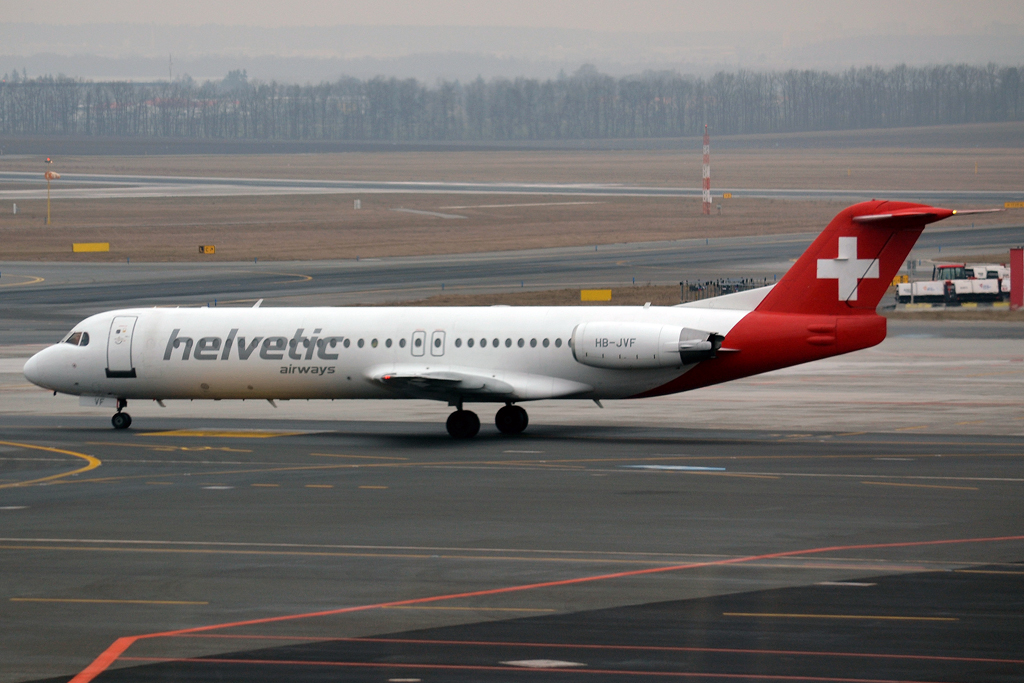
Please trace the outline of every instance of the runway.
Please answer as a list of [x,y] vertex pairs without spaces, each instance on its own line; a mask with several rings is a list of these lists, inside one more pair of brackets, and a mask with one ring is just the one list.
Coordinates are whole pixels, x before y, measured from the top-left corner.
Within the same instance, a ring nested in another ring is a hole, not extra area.
[[[574,184],[483,182],[442,182],[319,180],[92,174],[66,173],[52,190],[53,199],[66,199],[241,196],[305,194],[458,194],[582,196],[589,197],[701,197],[700,187],[659,187],[616,184]],[[860,201],[882,196],[895,200],[942,204],[980,203],[998,207],[1007,201],[1024,201],[1024,190],[1010,191],[912,191],[883,189],[869,190],[741,188],[715,187],[714,194],[730,193],[737,198]],[[39,173],[17,172],[0,172],[0,183],[25,183],[25,188],[0,190],[0,200],[45,199],[47,190]]]

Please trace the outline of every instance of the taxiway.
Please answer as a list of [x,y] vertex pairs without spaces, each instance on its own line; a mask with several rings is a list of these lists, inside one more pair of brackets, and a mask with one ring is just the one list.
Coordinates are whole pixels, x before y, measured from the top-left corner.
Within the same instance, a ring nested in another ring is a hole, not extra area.
[[[1024,611],[1024,363],[1019,352],[1024,326],[1012,323],[893,322],[887,341],[874,349],[679,396],[609,403],[553,402],[531,406],[531,427],[518,438],[501,437],[490,424],[471,442],[453,442],[444,432],[445,405],[423,402],[178,403],[131,406],[137,424],[126,433],[109,429],[108,415],[32,387],[19,374],[24,358],[93,311],[131,305],[187,305],[266,298],[269,305],[398,299],[446,286],[472,292],[517,281],[530,287],[654,280],[781,273],[812,236],[762,238],[340,263],[236,264],[0,264],[0,682],[66,681],[96,665],[77,681],[277,680],[430,681],[702,680],[1015,681],[1024,676],[1021,616]],[[921,251],[980,249],[1021,240],[1021,228],[954,228],[926,233]]]

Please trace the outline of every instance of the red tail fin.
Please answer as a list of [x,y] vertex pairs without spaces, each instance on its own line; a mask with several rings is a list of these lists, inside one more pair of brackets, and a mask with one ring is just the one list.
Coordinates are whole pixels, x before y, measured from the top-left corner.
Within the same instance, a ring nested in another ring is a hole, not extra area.
[[762,312],[831,315],[843,315],[873,312],[926,225],[953,215],[951,210],[916,204],[875,200],[851,206],[838,214],[760,304],[756,310]]

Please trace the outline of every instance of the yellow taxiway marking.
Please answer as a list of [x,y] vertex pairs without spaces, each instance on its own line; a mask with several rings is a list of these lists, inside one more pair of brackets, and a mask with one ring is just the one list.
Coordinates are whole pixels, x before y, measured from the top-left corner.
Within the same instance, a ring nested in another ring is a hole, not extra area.
[[[724,557],[701,554],[631,553],[613,552],[605,554],[586,551],[558,551],[515,549],[478,549],[408,546],[297,546],[293,550],[290,544],[268,544],[272,548],[247,548],[264,544],[173,541],[81,541],[74,539],[1,539],[7,542],[21,541],[27,545],[0,545],[0,550],[75,552],[195,554],[201,555],[276,556],[370,558],[384,558],[414,560],[456,560],[490,562],[525,562],[592,565],[665,566]],[[742,565],[728,565],[734,568],[783,568],[815,571],[825,568],[919,573],[948,563],[925,561],[910,564],[894,563],[865,558],[820,558],[820,561],[795,563],[759,562]],[[105,543],[101,546],[65,545],[72,543]],[[35,545],[44,542],[63,545]],[[200,547],[182,547],[183,545],[204,546]]]
[[897,428],[893,431],[905,431],[926,429],[930,426],[926,425],[920,425],[918,426],[911,426],[907,427]]
[[1010,571],[988,570],[974,570],[958,569],[954,572],[961,573],[986,574],[1007,575],[1024,575],[1024,571]]
[[[128,553],[199,555],[218,555],[262,557],[299,557],[344,558],[414,560],[436,561],[440,560],[479,562],[501,562],[559,564],[646,566],[662,567],[673,565],[670,560],[627,559],[576,557],[554,557],[539,555],[481,555],[462,553],[412,552],[385,552],[273,550],[258,550],[206,548],[131,547],[47,545],[5,545],[0,545],[0,550],[79,552]],[[908,571],[920,572],[922,568],[916,567]]]
[[319,453],[315,452],[309,454],[312,456],[333,457],[344,458],[382,460],[408,461],[408,458],[400,457],[376,456],[344,455],[346,454]]
[[102,464],[100,460],[92,456],[67,450],[42,446],[12,442],[0,441],[0,445],[10,446],[64,454],[83,459],[87,461],[87,465],[78,469],[63,473],[40,478],[32,480],[0,484],[0,488],[9,488],[39,484],[82,473],[97,468]]
[[934,485],[912,484],[889,482],[884,482],[862,481],[861,484],[874,485],[908,487],[922,488],[939,489],[962,490],[971,490],[975,491],[980,490],[976,487],[947,486],[939,485]]
[[385,486],[384,486],[362,485],[364,486],[359,486],[360,489],[386,489],[389,487]]
[[289,284],[312,281],[314,277],[303,274],[282,272],[266,271],[246,271],[251,273],[268,274],[299,278],[298,280],[282,281],[268,283],[271,284]]
[[598,564],[656,566],[670,566],[667,560],[647,560],[507,555],[483,555],[425,552],[373,552],[249,550],[210,548],[120,547],[21,545],[0,545],[0,550],[98,552],[121,553],[140,553],[249,556],[288,556],[311,557],[383,558],[417,560],[455,560],[497,562],[521,562]]
[[979,424],[984,423],[988,420],[975,420],[973,421],[962,421],[954,424],[958,425]]
[[219,447],[215,446],[181,446],[165,444],[135,443],[101,442],[85,442],[89,445],[96,445],[126,447],[137,447],[160,451],[183,451],[187,452],[192,451],[218,451],[240,453],[252,453],[252,449],[241,449],[224,446]]
[[556,612],[556,609],[542,608],[508,608],[486,607],[454,607],[432,606],[395,606],[391,607],[385,607],[382,609],[413,610],[433,610],[456,611],[483,611],[506,612],[548,613]]
[[335,486],[331,485],[305,485],[305,488],[332,488]]
[[14,277],[28,278],[26,281],[20,282],[0,284],[0,287],[12,287],[36,284],[44,281],[44,278],[35,276],[19,275],[15,275]]
[[957,622],[959,618],[945,617],[894,616],[882,615],[850,615],[828,614],[801,614],[779,613],[737,613],[725,612],[722,616],[741,617],[772,618],[796,618],[829,619],[870,620],[919,621]]
[[103,599],[69,599],[47,598],[10,598],[11,602],[61,603],[111,604],[139,604],[162,605],[207,605],[211,603],[205,601],[173,601],[151,600],[125,600]]
[[239,438],[265,438],[302,435],[306,432],[270,431],[250,430],[218,430],[214,429],[202,430],[195,430],[183,429],[158,432],[142,432],[140,436],[161,436],[194,437]]

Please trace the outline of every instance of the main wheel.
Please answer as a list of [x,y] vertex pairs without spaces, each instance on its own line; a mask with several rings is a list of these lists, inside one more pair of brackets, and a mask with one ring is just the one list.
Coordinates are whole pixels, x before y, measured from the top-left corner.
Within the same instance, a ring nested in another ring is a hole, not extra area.
[[131,416],[127,413],[123,412],[118,412],[111,419],[111,423],[115,429],[121,430],[129,428],[132,422]]
[[495,423],[500,432],[507,434],[518,434],[523,432],[526,428],[528,424],[528,413],[522,408],[515,405],[507,405],[498,410],[495,416]]
[[452,437],[458,439],[466,439],[474,437],[479,432],[480,426],[480,422],[478,416],[471,411],[465,410],[458,410],[450,415],[446,424],[447,430]]

